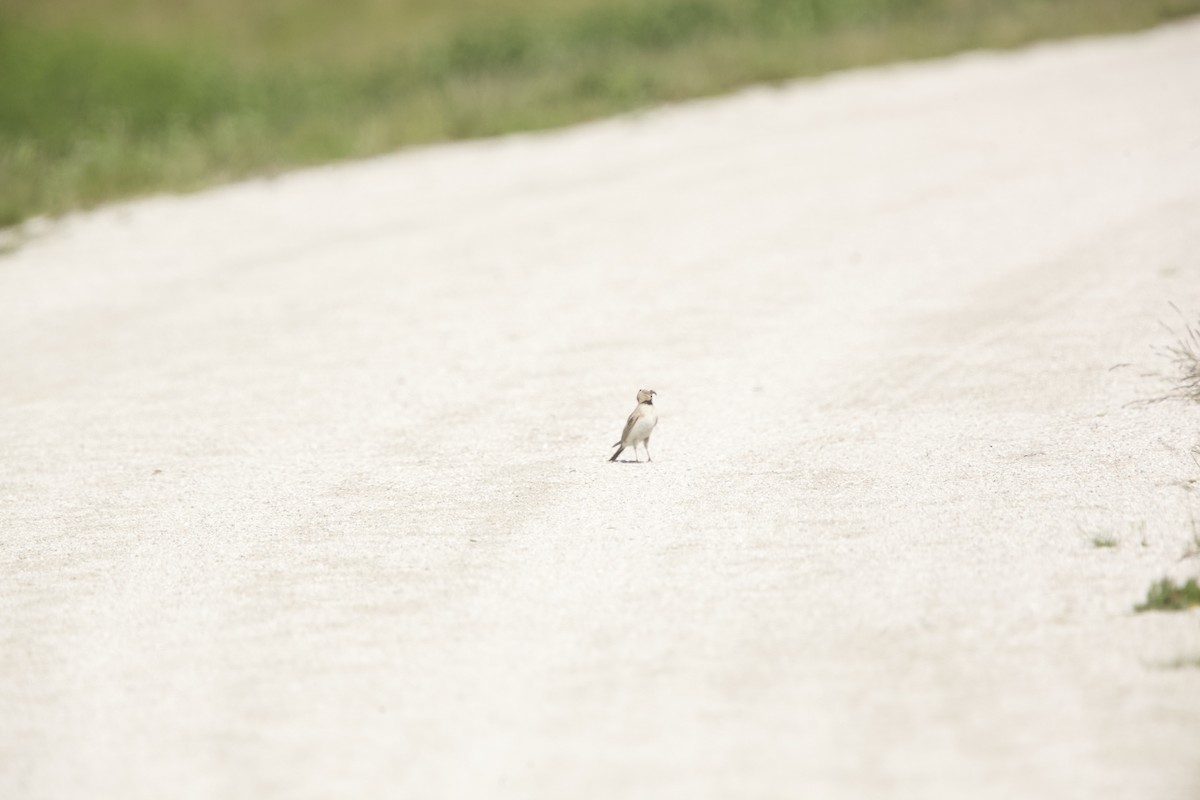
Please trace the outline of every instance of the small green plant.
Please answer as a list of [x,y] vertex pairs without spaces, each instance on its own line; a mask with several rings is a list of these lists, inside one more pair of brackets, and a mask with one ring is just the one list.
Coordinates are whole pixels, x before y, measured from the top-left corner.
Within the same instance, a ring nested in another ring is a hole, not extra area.
[[1167,611],[1173,611],[1184,610],[1193,606],[1200,606],[1200,585],[1194,577],[1182,585],[1178,585],[1171,578],[1164,578],[1151,585],[1148,591],[1146,602],[1135,606],[1134,611],[1139,612],[1160,610]]
[[1162,664],[1161,667],[1165,669],[1200,669],[1200,656],[1190,657],[1183,656]]
[[1092,543],[1095,548],[1114,548],[1119,545],[1119,541],[1116,536],[1110,533],[1104,533],[1093,536]]
[[1169,304],[1179,317],[1180,331],[1165,323],[1159,323],[1176,339],[1172,344],[1154,348],[1157,353],[1169,363],[1169,370],[1162,376],[1173,385],[1168,392],[1152,401],[1180,400],[1200,403],[1200,322],[1194,323],[1188,320],[1180,309],[1173,303]]

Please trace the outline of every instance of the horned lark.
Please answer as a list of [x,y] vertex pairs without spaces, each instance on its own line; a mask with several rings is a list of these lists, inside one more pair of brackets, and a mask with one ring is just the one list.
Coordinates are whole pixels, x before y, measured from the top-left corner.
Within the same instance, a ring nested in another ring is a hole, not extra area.
[[619,442],[612,446],[620,448],[610,457],[610,462],[615,461],[620,454],[628,447],[632,447],[635,452],[635,460],[638,460],[637,445],[641,444],[645,447],[648,459],[652,461],[648,445],[650,437],[658,421],[657,413],[653,403],[653,398],[657,393],[653,390],[640,389],[637,394],[637,400],[638,404],[627,420]]

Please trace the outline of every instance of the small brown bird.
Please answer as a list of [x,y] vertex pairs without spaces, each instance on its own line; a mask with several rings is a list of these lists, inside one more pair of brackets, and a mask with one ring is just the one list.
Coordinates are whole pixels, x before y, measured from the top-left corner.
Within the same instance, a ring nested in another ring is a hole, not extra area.
[[619,448],[610,459],[610,463],[616,460],[626,447],[632,447],[635,452],[635,460],[638,460],[637,445],[642,444],[646,450],[648,460],[652,461],[648,445],[650,437],[658,421],[657,413],[652,401],[656,394],[655,390],[640,389],[637,394],[638,405],[630,415],[626,423],[619,442],[612,445]]

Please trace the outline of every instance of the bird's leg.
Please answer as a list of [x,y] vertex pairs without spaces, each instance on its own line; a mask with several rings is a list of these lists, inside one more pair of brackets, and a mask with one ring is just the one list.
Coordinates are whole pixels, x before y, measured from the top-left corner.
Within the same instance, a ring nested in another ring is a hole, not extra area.
[[652,458],[649,449],[648,443],[648,439],[643,442],[643,446],[644,446],[648,457],[648,461],[652,462]]
[[635,462],[640,464],[640,460],[637,443],[636,443],[632,446],[634,447],[635,455]]

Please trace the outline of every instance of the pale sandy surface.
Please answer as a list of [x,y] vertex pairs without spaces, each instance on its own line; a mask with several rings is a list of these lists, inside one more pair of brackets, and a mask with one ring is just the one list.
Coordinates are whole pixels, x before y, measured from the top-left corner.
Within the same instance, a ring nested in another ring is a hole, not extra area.
[[[1148,377],[1172,303],[1200,312],[1200,22],[1138,35],[852,74],[543,135],[425,150],[179,198],[150,200],[68,219],[0,263],[0,798],[49,798],[1197,798],[1200,794],[1200,666],[1200,614],[1132,614],[1154,578],[1195,574],[1198,560],[1179,561],[1200,511],[1197,406],[1126,406],[1163,388]],[[640,385],[660,392],[654,465],[605,463]],[[1096,549],[1092,537],[1108,532],[1120,546]]]

